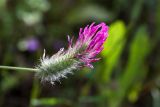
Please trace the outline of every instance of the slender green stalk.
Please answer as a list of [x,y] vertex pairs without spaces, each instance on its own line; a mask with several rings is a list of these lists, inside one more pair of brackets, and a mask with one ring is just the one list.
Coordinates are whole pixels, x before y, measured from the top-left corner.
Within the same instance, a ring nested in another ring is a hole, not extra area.
[[34,72],[38,71],[38,69],[30,68],[18,67],[6,66],[0,66],[0,69],[4,69],[17,70],[21,70]]

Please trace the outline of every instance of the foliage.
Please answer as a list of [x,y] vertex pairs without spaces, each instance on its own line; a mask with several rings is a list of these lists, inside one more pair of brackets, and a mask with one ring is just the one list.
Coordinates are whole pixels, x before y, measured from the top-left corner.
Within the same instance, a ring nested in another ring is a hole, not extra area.
[[34,73],[20,71],[0,70],[0,106],[5,107],[40,107],[87,107],[160,107],[160,55],[159,44],[160,38],[159,34],[160,24],[160,0],[80,0],[1,0],[0,1],[0,64],[5,65],[31,67],[35,67],[39,62],[39,60],[43,53],[44,48],[48,52],[50,56],[58,51],[62,47],[67,48],[67,35],[74,36],[74,39],[78,37],[79,28],[91,23],[93,21],[97,23],[102,22],[102,21],[109,25],[109,37],[106,42],[104,47],[105,47],[100,56],[101,60],[94,64],[95,68],[91,70],[87,69],[87,68],[75,73],[74,75],[67,79],[62,80],[61,83],[57,82],[53,86],[47,83],[42,82],[34,77]]

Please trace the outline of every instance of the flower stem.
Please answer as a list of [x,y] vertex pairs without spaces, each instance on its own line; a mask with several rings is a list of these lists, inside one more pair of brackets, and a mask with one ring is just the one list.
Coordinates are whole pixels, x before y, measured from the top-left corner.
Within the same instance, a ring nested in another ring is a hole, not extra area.
[[21,70],[34,72],[38,71],[38,69],[30,68],[18,67],[6,66],[0,66],[0,69],[4,69],[17,70]]

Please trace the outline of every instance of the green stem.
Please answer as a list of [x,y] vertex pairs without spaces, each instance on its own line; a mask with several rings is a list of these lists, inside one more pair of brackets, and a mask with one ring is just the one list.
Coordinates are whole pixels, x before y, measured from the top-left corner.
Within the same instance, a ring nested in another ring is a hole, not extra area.
[[0,66],[0,69],[4,69],[17,70],[22,70],[35,72],[39,70],[38,69],[30,68],[18,67],[6,66]]

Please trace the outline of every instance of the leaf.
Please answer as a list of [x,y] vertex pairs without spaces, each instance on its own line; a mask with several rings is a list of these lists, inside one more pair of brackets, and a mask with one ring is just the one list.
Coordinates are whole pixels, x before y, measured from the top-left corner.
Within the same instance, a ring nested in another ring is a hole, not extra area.
[[40,106],[44,105],[42,106],[47,105],[53,105],[51,106],[58,104],[60,101],[58,99],[54,98],[42,98],[40,99],[33,99],[32,101],[32,105],[35,106],[39,106],[42,105]]
[[33,99],[32,101],[32,105],[35,106],[54,106],[55,105],[64,103],[65,104],[69,104],[71,103],[67,100],[60,99],[56,98],[43,98],[39,99]]
[[[135,86],[136,88],[137,83],[139,83],[139,86],[141,86],[141,84],[145,78],[145,77],[147,73],[147,69],[144,65],[145,60],[150,50],[150,44],[147,30],[146,26],[140,26],[137,31],[133,40],[130,47],[129,58],[129,59],[123,74],[122,74],[118,80],[119,84],[117,85],[120,86],[115,89],[117,90],[110,90],[110,93],[107,95],[110,103],[109,104],[110,107],[118,107],[128,93],[130,91],[130,92],[134,91],[133,90],[128,90],[134,87],[135,89],[134,92],[134,96],[133,95],[133,93],[130,93],[129,94],[130,99],[129,100],[135,101],[136,99],[136,93],[137,95],[140,89],[136,89]],[[137,88],[142,88],[140,87]]]
[[148,70],[147,69],[144,65],[144,63],[148,54],[150,50],[150,45],[149,38],[146,26],[140,26],[138,30],[135,35],[136,35],[133,40],[130,47],[129,58],[128,62],[123,75],[120,78],[119,90],[118,95],[119,100],[123,100],[129,90],[130,89],[135,86],[139,81],[140,83],[144,80]]
[[145,61],[146,56],[147,56],[150,49],[149,43],[150,44],[147,31],[146,26],[141,26],[138,30],[134,39],[131,45],[130,49],[129,60],[125,70],[124,74],[121,78],[121,84],[124,88],[128,88],[134,81],[134,77],[135,78],[141,73],[138,73],[142,71],[140,71],[142,67],[142,66]]
[[126,38],[125,40],[126,27],[124,23],[125,22],[119,21],[118,21],[114,23],[110,26],[109,31],[109,36],[106,43],[104,45],[104,50],[102,51],[102,55],[105,59],[105,65],[107,66],[105,70],[104,71],[103,77],[102,77],[104,81],[108,81],[110,78],[111,74],[113,70],[113,69],[117,63],[121,54],[122,53],[125,42]]

